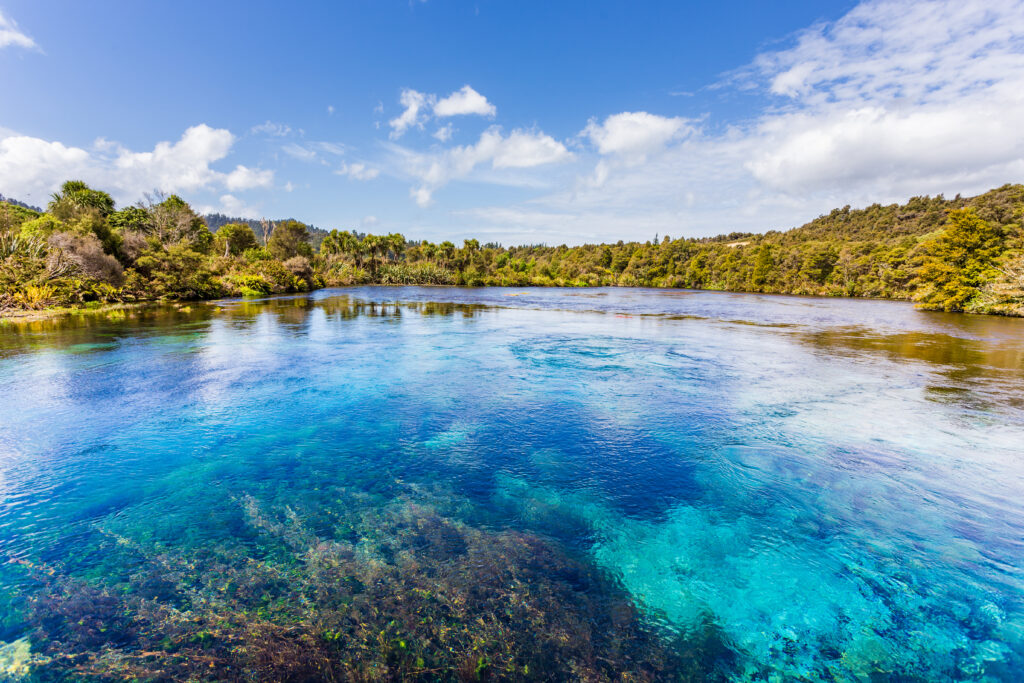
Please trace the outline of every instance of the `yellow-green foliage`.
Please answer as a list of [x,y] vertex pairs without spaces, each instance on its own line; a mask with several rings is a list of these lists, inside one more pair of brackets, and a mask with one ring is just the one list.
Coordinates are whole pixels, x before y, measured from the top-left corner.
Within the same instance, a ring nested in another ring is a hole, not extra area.
[[0,201],[0,232],[6,233],[11,232],[17,232],[19,227],[26,222],[37,218],[40,214],[36,211],[4,201]]
[[40,237],[44,238],[48,237],[52,234],[63,231],[66,229],[63,223],[50,214],[43,214],[38,217],[27,221],[21,224],[20,229],[21,234],[27,237]]
[[[227,224],[215,236],[185,201],[174,195],[117,211],[110,196],[75,180],[64,184],[43,215],[0,202],[0,308],[20,305],[13,296],[29,285],[55,285],[56,305],[98,300],[186,299],[298,292],[325,285],[406,284],[488,286],[645,286],[797,294],[915,299],[928,308],[1020,315],[1020,254],[1024,252],[1021,217],[1024,212],[1024,185],[1007,185],[973,198],[914,197],[905,204],[837,209],[793,230],[760,234],[730,233],[715,237],[590,244],[576,247],[543,245],[504,247],[468,239],[460,246],[451,243],[408,242],[402,234],[369,235],[333,230],[322,241],[319,254],[313,254],[308,227],[292,219],[275,224],[264,247],[247,224]],[[124,285],[111,291],[98,287],[94,270],[76,268],[56,252],[51,236],[65,232],[95,237],[124,270]]]
[[[414,244],[403,257],[411,265],[430,263],[451,272],[456,283],[470,285],[544,286],[646,286],[838,296],[920,299],[925,306],[983,312],[1009,312],[1014,309],[998,303],[1008,288],[985,287],[991,278],[999,279],[997,263],[1021,249],[1020,218],[1024,205],[1024,185],[1007,185],[974,198],[915,197],[903,205],[875,205],[859,210],[841,208],[790,231],[759,234],[733,233],[712,238],[685,239],[565,246],[481,247],[470,239],[460,249],[450,242]],[[941,250],[960,239],[947,237],[947,229],[955,229],[965,209],[991,230],[988,238],[962,244],[960,258],[950,261],[945,271],[938,264],[950,256]],[[366,251],[343,232],[327,257],[333,272],[342,272],[338,262],[358,266]],[[375,279],[384,282],[388,270],[369,261]]]
[[914,297],[923,307],[948,311],[964,311],[978,298],[981,287],[996,278],[995,260],[1004,252],[1004,233],[1000,227],[980,218],[974,209],[965,208],[951,211],[948,227],[937,236],[926,241],[922,246],[923,258],[917,272],[918,291]]

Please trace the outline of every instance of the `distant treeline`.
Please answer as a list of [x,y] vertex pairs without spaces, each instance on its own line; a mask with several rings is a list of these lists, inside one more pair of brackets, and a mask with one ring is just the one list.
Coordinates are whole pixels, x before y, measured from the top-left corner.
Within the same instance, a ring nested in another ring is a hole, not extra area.
[[[248,225],[260,241],[264,243],[264,227],[297,220],[293,218],[271,220],[235,217],[228,216],[220,213],[208,213],[200,216],[211,231],[215,232],[223,226],[231,224],[241,224]],[[310,235],[310,242],[314,249],[318,249],[320,243],[329,231],[323,229],[310,224],[305,224]]]
[[0,192],[0,202],[5,202],[9,204],[34,211],[38,213],[43,211],[41,208],[25,203],[13,198],[6,197]]
[[905,204],[837,209],[796,229],[759,234],[732,233],[715,237],[583,245],[503,247],[497,244],[409,241],[402,234],[379,235],[313,228],[293,219],[274,221],[229,218],[218,214],[199,216],[179,196],[157,197],[142,205],[117,209],[109,195],[77,181],[68,181],[42,212],[11,201],[0,203],[0,308],[32,308],[95,302],[254,296],[332,286],[367,284],[437,284],[485,286],[646,286],[814,295],[913,299],[925,308],[1024,316],[1024,185],[1006,185],[973,198],[915,197]]

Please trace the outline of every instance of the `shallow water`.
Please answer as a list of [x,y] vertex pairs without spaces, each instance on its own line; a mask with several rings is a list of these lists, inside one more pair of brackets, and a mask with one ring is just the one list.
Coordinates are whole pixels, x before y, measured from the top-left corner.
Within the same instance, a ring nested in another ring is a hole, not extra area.
[[[38,669],[55,678],[84,667],[112,677],[145,648],[216,657],[218,677],[231,678],[225,623],[307,624],[328,656],[367,636],[372,617],[385,625],[364,653],[369,678],[411,671],[425,680],[443,676],[447,661],[430,662],[453,632],[478,678],[632,669],[648,679],[1020,681],[1024,670],[1024,321],[921,312],[904,303],[651,290],[358,288],[263,300],[190,304],[0,327],[0,642],[29,638]],[[511,644],[566,627],[528,662]],[[338,616],[375,590],[374,607],[358,618]],[[277,582],[257,596],[240,591],[273,571]],[[447,626],[427,632],[424,620],[443,607]],[[486,599],[472,589],[496,576]],[[201,636],[181,624],[205,619]],[[580,617],[567,627],[557,605]],[[96,617],[103,600],[121,601]]]

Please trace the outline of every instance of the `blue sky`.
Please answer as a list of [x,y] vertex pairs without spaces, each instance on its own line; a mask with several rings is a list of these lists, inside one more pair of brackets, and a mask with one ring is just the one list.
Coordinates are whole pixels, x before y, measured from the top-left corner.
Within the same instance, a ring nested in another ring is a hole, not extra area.
[[972,193],[1024,176],[1024,1],[721,2],[717,3],[362,1],[339,3],[60,2],[0,0],[0,193],[38,204],[66,177],[81,177],[127,205],[153,189],[179,193],[198,208],[245,216],[296,217],[322,227],[405,233],[408,237],[555,244],[786,228],[837,206],[902,200],[915,194]]

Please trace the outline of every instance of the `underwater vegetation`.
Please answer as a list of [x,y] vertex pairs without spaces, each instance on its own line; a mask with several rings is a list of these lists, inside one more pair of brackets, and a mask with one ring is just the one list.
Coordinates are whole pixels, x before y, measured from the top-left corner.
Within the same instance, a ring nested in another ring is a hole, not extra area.
[[439,681],[462,680],[818,682],[1019,681],[1024,670],[1024,582],[1021,444],[1024,432],[1022,320],[922,312],[902,303],[631,290],[366,289],[286,297],[140,307],[13,324],[0,330],[0,581],[0,681]]
[[403,494],[383,504],[367,494],[339,488],[332,492],[337,504],[308,518],[291,507],[267,506],[250,495],[236,500],[239,514],[257,539],[257,544],[196,548],[190,553],[104,531],[104,549],[124,570],[115,580],[95,581],[72,577],[53,567],[16,563],[36,585],[21,606],[33,641],[44,645],[35,656],[34,679],[161,680],[361,681],[508,680],[655,681],[686,670],[688,650],[691,667],[705,668],[709,657],[728,664],[728,651],[710,629],[703,641],[672,650],[642,622],[630,599],[594,570],[536,534],[473,527],[441,513],[424,494],[408,486]]

